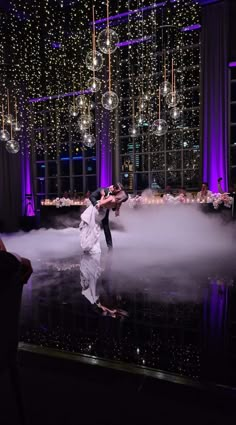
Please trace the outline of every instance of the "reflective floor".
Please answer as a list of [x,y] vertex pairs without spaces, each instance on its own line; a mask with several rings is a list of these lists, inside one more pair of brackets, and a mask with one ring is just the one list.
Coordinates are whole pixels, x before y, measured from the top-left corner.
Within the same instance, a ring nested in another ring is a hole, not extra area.
[[25,287],[23,296],[21,338],[23,342],[70,352],[91,355],[111,360],[160,370],[191,378],[196,382],[208,381],[219,384],[236,386],[236,256],[236,222],[221,214],[206,214],[197,208],[181,206],[144,207],[139,209],[132,209],[122,206],[120,218],[110,215],[114,248],[112,252],[107,252],[103,232],[101,236],[102,254],[96,256],[81,255],[78,228],[45,229],[3,237],[8,249],[31,259],[34,271],[31,281]]
[[37,270],[30,283],[24,288],[21,330],[21,341],[45,347],[55,348],[60,350],[86,354],[170,372],[202,382],[209,381],[213,383],[236,386],[236,288],[233,271],[231,277],[227,266],[227,277],[209,276],[209,269],[206,273],[195,273],[192,266],[192,275],[181,274],[181,266],[170,272],[167,268],[155,267],[140,271],[135,275],[127,277],[113,267],[117,253],[90,256],[88,255],[44,262],[44,271]]

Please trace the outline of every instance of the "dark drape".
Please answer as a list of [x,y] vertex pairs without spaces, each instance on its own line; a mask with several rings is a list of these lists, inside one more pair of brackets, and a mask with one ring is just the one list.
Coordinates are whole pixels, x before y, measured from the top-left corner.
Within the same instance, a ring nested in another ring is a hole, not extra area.
[[5,142],[0,142],[0,232],[11,232],[17,230],[19,225],[19,219],[21,215],[21,208],[22,204],[21,193],[21,154],[10,154],[6,151],[5,146]]
[[202,25],[201,48],[201,101],[202,149],[203,181],[207,181],[211,190],[217,191],[217,177],[223,177],[224,189],[228,190],[228,79],[227,56],[227,43],[228,39],[227,28],[227,1],[207,5],[202,8]]

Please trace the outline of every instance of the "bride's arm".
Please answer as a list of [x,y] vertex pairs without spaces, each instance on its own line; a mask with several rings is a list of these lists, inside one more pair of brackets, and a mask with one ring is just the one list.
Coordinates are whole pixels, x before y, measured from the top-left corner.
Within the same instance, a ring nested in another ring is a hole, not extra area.
[[114,197],[115,196],[111,195],[106,198],[103,196],[99,202],[99,205],[102,207],[108,207],[108,205],[114,202]]

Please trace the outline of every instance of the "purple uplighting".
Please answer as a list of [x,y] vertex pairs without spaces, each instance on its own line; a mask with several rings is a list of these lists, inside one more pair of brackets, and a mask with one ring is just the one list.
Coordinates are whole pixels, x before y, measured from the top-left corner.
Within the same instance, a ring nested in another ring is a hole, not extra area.
[[99,183],[101,187],[106,187],[110,185],[112,181],[112,155],[109,137],[109,132],[110,122],[109,111],[108,111],[104,109],[102,115],[102,119],[103,125],[101,135],[101,139],[100,162],[100,181]]
[[30,160],[30,156],[27,148],[26,148],[24,156],[22,158],[21,165],[22,187],[22,197],[23,201],[22,206],[22,214],[28,216],[35,216],[33,190],[31,178]]
[[232,67],[236,67],[236,61],[232,61],[234,62],[229,62],[228,66],[231,68]]
[[91,92],[91,90],[81,90],[83,91],[78,91],[61,94],[57,95],[42,97],[37,98],[33,98],[29,99],[29,103],[41,102],[49,100],[58,99],[68,97],[70,97],[74,95],[79,96],[85,94],[90,94]]
[[52,48],[55,49],[60,49],[62,45],[60,42],[52,42],[51,45]]
[[140,43],[150,41],[152,40],[152,37],[151,36],[147,36],[142,38],[137,39],[133,39],[117,43],[117,47],[124,47],[126,46]]
[[[203,160],[203,181],[208,182],[210,190],[214,192],[218,192],[217,179],[223,177],[223,190],[228,191],[228,125],[227,108],[228,86],[227,80],[228,76],[226,43],[222,43],[221,39],[222,35],[225,31],[224,10],[224,3],[217,3],[209,7],[203,8],[202,27],[202,79],[203,83],[201,89],[203,94],[202,109],[202,125],[203,129],[202,134],[203,139],[202,142],[203,150],[202,154]],[[214,29],[217,28],[217,33]]]
[[201,27],[201,25],[199,24],[195,24],[185,27],[184,26],[181,30],[181,32],[186,32],[200,29]]

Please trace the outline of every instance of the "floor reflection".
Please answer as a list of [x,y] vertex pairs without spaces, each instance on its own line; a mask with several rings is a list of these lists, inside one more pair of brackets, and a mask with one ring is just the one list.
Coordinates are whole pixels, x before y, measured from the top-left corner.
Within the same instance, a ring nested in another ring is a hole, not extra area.
[[[229,269],[226,278],[211,277],[215,274],[195,274],[192,281],[189,274],[184,273],[180,274],[180,270],[172,270],[172,274],[154,267],[132,275],[127,281],[118,266],[113,267],[116,253],[109,253],[105,255],[86,255],[58,261],[45,262],[43,272],[37,271],[24,291],[21,330],[21,340],[25,342],[66,351],[90,354],[107,359],[123,361],[175,373],[198,380],[206,380],[221,384],[236,385],[236,375],[234,368],[236,353],[236,319],[234,278],[229,278]],[[176,271],[178,278],[174,276]]]

